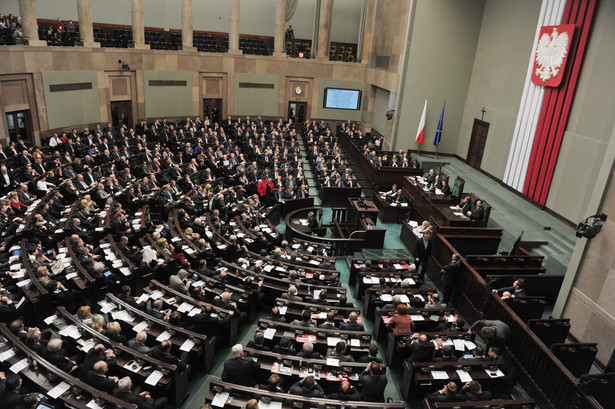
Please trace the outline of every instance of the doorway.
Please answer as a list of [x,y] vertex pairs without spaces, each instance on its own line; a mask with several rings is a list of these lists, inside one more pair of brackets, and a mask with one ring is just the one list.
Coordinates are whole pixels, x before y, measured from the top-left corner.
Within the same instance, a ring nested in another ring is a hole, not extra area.
[[10,140],[16,142],[19,137],[22,140],[31,144],[33,143],[33,139],[32,130],[30,119],[30,115],[29,111],[18,111],[14,112],[6,113],[7,124],[8,126],[8,131]]
[[222,107],[222,98],[204,98],[203,101],[203,118],[208,117],[212,125],[217,122],[219,124],[222,113],[221,111]]
[[111,106],[112,126],[117,127],[122,125],[126,125],[129,129],[134,127],[134,123],[132,119],[132,105],[131,101],[111,101]]
[[293,119],[293,122],[300,124],[306,120],[307,106],[307,102],[301,102],[289,101],[288,112],[288,119]]
[[480,169],[481,164],[489,128],[490,123],[475,118],[472,130],[470,142],[466,159],[467,164],[476,169]]

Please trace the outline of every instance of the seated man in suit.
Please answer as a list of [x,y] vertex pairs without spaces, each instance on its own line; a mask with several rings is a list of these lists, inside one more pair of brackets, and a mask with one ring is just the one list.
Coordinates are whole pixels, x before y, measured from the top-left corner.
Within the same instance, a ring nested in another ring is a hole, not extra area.
[[105,361],[99,361],[94,364],[93,369],[89,370],[86,375],[85,381],[92,386],[100,390],[105,392],[110,393],[115,389],[119,378],[115,376],[107,376],[108,366]]
[[361,400],[371,402],[385,402],[384,393],[388,380],[382,369],[382,365],[377,362],[373,361],[368,364],[366,369],[359,375],[359,381],[363,386],[361,394]]
[[482,401],[490,400],[494,397],[491,392],[483,390],[481,385],[477,380],[473,380],[468,382],[463,386],[461,390],[460,397],[465,397],[466,400],[473,401]]
[[432,169],[430,169],[429,172],[430,173],[426,176],[425,181],[427,184],[428,188],[429,188],[435,183],[436,179],[435,171]]
[[128,341],[128,347],[140,353],[145,354],[149,354],[151,349],[145,344],[147,340],[147,332],[143,330],[139,332],[133,340]]
[[458,390],[458,386],[454,382],[450,382],[445,385],[442,389],[435,392],[428,396],[428,400],[436,402],[443,402],[458,401],[459,399],[457,394]]
[[362,323],[357,322],[358,316],[359,315],[355,312],[351,312],[347,321],[341,323],[340,328],[342,330],[363,331],[364,331],[364,327]]
[[247,347],[263,351],[269,351],[272,349],[271,348],[264,345],[264,335],[262,331],[256,331],[252,340],[248,342]]
[[237,344],[232,347],[233,358],[227,359],[224,364],[224,368],[221,377],[222,381],[235,383],[240,385],[252,387],[255,385],[254,376],[259,369],[260,371],[260,365],[249,357],[245,357],[244,351],[242,345]]
[[429,341],[429,339],[427,335],[423,333],[420,334],[414,333],[407,343],[406,346],[410,354],[408,360],[412,362],[427,362],[431,361],[434,348],[433,343]]
[[136,405],[138,409],[164,409],[167,404],[167,398],[165,397],[159,398],[154,400],[148,391],[142,391],[137,387],[133,392],[132,385],[132,381],[130,377],[127,376],[120,379],[117,384],[117,388],[113,390],[112,394],[117,397],[129,403]]
[[302,396],[307,397],[311,397],[320,398],[325,396],[324,391],[322,387],[315,382],[314,376],[310,375],[292,385],[289,390],[290,394]]
[[186,363],[188,360],[188,353],[184,351],[179,358],[172,353],[171,350],[172,343],[168,340],[164,340],[160,344],[153,347],[150,352],[151,357],[170,364],[176,365],[179,372],[183,372],[186,368]]
[[432,358],[433,362],[456,362],[457,358],[454,354],[454,347],[451,345],[447,345],[443,346],[443,342],[441,338],[437,338],[436,341],[437,347],[432,354]]
[[327,359],[330,358],[339,360],[341,362],[353,362],[355,361],[352,355],[346,355],[347,349],[347,345],[345,341],[339,341],[333,349],[329,351],[326,357]]
[[467,212],[466,215],[473,221],[478,220],[482,220],[484,216],[484,209],[482,205],[483,204],[482,200],[478,199],[475,206],[472,210]]
[[504,287],[497,289],[493,289],[492,292],[496,294],[503,295],[503,293],[507,291],[511,293],[511,297],[525,297],[526,295],[524,288],[524,278],[519,278],[514,281],[512,286],[508,287]]

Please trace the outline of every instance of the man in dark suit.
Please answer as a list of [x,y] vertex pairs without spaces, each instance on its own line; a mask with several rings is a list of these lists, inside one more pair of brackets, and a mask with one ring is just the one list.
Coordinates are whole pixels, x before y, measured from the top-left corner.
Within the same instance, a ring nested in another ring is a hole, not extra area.
[[0,402],[2,402],[1,407],[6,408],[14,408],[22,402],[24,396],[20,389],[21,389],[22,383],[23,382],[21,378],[18,374],[8,374],[8,375],[4,384],[4,389],[0,395]]
[[221,377],[222,381],[231,382],[241,385],[251,387],[255,386],[254,377],[256,371],[260,370],[260,365],[250,358],[245,357],[242,345],[237,344],[232,347],[233,358],[227,359],[224,364],[224,368]]
[[360,331],[364,331],[364,327],[362,323],[357,322],[357,320],[358,316],[356,312],[351,312],[347,321],[341,323],[340,328],[342,330]]
[[359,383],[363,385],[363,388],[361,394],[361,400],[371,402],[385,402],[384,396],[384,392],[388,381],[386,376],[383,372],[381,366],[378,362],[372,361],[368,365],[365,371],[363,371],[359,377]]
[[482,200],[478,199],[475,206],[472,210],[467,212],[467,216],[473,221],[480,220],[482,220],[484,216],[484,209],[482,205],[483,204]]
[[452,256],[451,263],[443,267],[441,271],[441,281],[443,285],[443,294],[442,303],[448,303],[451,299],[456,285],[462,270],[460,262],[460,255],[456,253]]
[[132,382],[130,377],[126,376],[118,381],[117,388],[113,390],[112,394],[118,398],[129,403],[136,405],[138,409],[162,409],[166,407],[167,403],[167,398],[165,397],[154,400],[151,396],[148,391],[132,390]]
[[108,366],[106,362],[102,361],[97,361],[94,365],[93,369],[87,372],[85,380],[89,385],[93,386],[97,389],[110,393],[115,389],[119,378],[115,376],[107,376]]
[[16,183],[14,178],[12,174],[4,164],[0,168],[0,193],[4,194],[8,192],[15,187]]
[[188,359],[188,352],[182,352],[182,356],[179,358],[171,353],[171,348],[172,344],[169,340],[165,340],[158,345],[153,347],[150,352],[151,357],[170,364],[176,365],[179,372],[183,372],[186,368],[186,363]]
[[432,242],[429,233],[424,233],[422,239],[418,240],[415,246],[414,251],[416,270],[419,271],[419,267],[421,267],[421,272],[424,273],[427,267],[427,264],[431,255],[432,249]]
[[431,361],[432,353],[434,349],[433,344],[429,340],[426,334],[422,333],[418,335],[418,340],[412,338],[408,339],[407,348],[410,353],[408,360],[412,362],[427,362]]

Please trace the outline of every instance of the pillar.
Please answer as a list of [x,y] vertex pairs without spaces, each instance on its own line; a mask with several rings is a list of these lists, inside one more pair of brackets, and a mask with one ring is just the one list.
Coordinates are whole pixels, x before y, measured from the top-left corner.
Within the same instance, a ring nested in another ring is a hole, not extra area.
[[240,0],[230,0],[230,15],[229,38],[229,47],[228,54],[240,54],[239,45],[239,33],[240,11]]
[[78,14],[79,29],[80,37],[84,47],[100,47],[100,43],[95,43],[93,37],[93,26],[92,17],[91,0],[77,0]]
[[363,24],[362,30],[359,35],[359,40],[357,50],[357,60],[364,63],[369,63],[373,41],[373,36],[375,25],[376,1],[372,0],[364,0],[364,6],[362,12],[362,20]]
[[330,34],[331,14],[333,0],[322,0],[321,4],[320,13],[318,35],[318,46],[316,58],[319,59],[324,59],[328,60],[329,56],[329,38]]
[[35,0],[19,0],[19,11],[22,22],[22,28],[24,36],[30,46],[46,46],[47,42],[39,40],[37,24],[37,20],[35,6]]
[[286,0],[276,0],[275,28],[274,45],[274,56],[284,56],[285,32]]
[[132,7],[131,11],[132,21],[133,41],[135,49],[149,49],[149,45],[145,45],[144,32],[144,19],[143,4],[143,0],[132,0]]
[[182,50],[187,51],[197,51],[193,46],[193,0],[182,0],[181,8],[182,16]]

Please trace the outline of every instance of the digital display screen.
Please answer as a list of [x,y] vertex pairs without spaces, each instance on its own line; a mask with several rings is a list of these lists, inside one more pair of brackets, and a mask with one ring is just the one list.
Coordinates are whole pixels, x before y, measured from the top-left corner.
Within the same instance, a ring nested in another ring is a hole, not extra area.
[[360,109],[361,97],[362,91],[355,89],[327,88],[325,87],[323,107],[327,109],[335,109],[356,110]]

